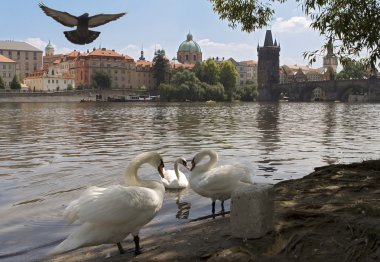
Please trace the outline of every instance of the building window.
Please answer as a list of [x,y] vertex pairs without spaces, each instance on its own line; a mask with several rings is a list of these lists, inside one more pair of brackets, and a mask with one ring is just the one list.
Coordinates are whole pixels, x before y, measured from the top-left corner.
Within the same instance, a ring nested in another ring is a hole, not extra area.
[[193,55],[193,60],[196,61],[196,55]]
[[186,55],[186,59],[184,60],[188,61],[189,59],[188,55]]

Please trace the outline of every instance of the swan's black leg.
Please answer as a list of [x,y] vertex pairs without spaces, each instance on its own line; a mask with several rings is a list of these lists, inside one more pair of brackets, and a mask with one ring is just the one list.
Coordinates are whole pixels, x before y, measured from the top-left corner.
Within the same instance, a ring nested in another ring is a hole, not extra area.
[[212,204],[212,214],[214,220],[215,218],[215,201],[213,201]]
[[221,201],[221,207],[222,215],[224,218],[225,213],[224,204],[224,200]]
[[118,242],[117,245],[118,249],[120,253],[120,254],[124,254],[124,250],[120,242]]
[[142,253],[140,247],[139,241],[139,237],[137,234],[135,237],[134,235],[135,250],[135,254],[136,256]]

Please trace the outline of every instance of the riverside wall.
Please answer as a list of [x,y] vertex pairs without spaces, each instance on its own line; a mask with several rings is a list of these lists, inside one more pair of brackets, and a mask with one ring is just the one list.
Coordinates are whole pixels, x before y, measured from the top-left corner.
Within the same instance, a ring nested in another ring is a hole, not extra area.
[[68,91],[46,92],[0,92],[0,103],[3,102],[80,102],[81,100],[85,100],[96,101],[96,95],[102,95],[103,99],[105,99],[108,97],[112,97],[132,95],[141,94],[141,91],[133,90],[125,90],[121,89],[119,90],[82,90]]

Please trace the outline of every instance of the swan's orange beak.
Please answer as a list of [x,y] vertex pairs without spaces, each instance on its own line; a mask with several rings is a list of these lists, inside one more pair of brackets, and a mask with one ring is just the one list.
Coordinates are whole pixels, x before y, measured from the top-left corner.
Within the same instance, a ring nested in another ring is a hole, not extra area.
[[161,177],[164,178],[164,173],[163,175],[164,170],[163,172],[164,168],[164,163],[161,159],[161,162],[159,166],[158,167],[158,171]]

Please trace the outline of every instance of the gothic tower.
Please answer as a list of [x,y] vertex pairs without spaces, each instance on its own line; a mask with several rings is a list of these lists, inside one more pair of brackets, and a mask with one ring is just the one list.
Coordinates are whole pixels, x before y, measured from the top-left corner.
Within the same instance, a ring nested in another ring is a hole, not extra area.
[[327,47],[327,53],[325,57],[324,55],[323,62],[323,66],[328,72],[332,72],[331,73],[329,77],[330,79],[328,80],[333,80],[335,77],[337,69],[338,64],[338,60],[333,51],[333,48],[332,39],[330,39],[328,44]]
[[259,96],[258,99],[260,101],[269,101],[273,99],[271,93],[271,88],[273,84],[278,84],[280,79],[279,70],[279,61],[280,45],[278,45],[276,39],[273,44],[273,40],[271,30],[267,30],[265,35],[264,46],[260,47],[259,44],[257,48],[258,56],[257,79]]

